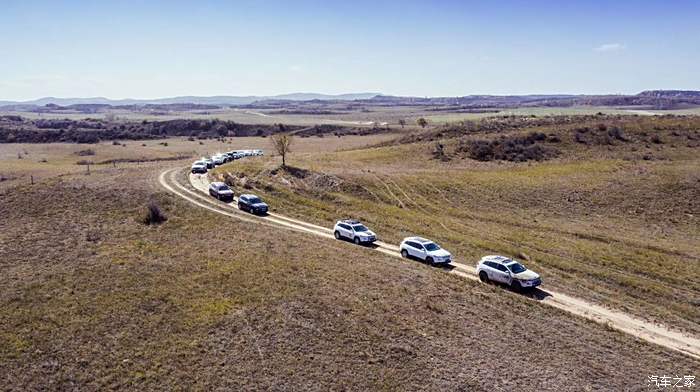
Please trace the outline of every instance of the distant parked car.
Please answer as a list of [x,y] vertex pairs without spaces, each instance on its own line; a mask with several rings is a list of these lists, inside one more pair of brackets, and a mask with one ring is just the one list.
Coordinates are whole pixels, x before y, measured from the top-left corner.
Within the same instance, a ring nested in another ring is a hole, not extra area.
[[375,242],[377,238],[376,234],[370,230],[359,221],[346,219],[347,220],[341,220],[336,223],[334,227],[334,235],[336,239],[345,238],[352,241],[356,244],[369,244]]
[[211,158],[216,166],[221,165],[225,162],[224,161],[223,155],[218,154],[213,156]]
[[215,166],[213,160],[209,159],[211,158],[202,157],[200,161],[204,163],[206,165],[207,169],[213,169]]
[[491,281],[508,285],[517,291],[524,289],[530,289],[538,286],[542,284],[540,275],[528,269],[518,262],[505,256],[489,255],[482,258],[478,263],[476,268],[476,272],[482,282],[489,282]]
[[234,197],[234,193],[225,183],[221,182],[214,182],[210,184],[209,191],[210,195],[217,198],[219,200],[227,202],[232,202]]
[[244,194],[239,196],[238,201],[238,208],[241,210],[246,211],[253,214],[262,215],[267,214],[269,206],[261,200],[258,196],[251,194]]
[[254,150],[253,151],[253,155],[258,156],[263,156],[264,154],[262,150],[258,149]]
[[414,257],[424,261],[430,264],[449,263],[451,262],[451,254],[447,251],[443,249],[434,242],[424,238],[418,237],[406,237],[401,243],[399,248],[402,256],[405,258]]
[[196,174],[200,174],[207,173],[207,168],[206,164],[202,161],[197,161],[192,164],[191,169],[191,173]]

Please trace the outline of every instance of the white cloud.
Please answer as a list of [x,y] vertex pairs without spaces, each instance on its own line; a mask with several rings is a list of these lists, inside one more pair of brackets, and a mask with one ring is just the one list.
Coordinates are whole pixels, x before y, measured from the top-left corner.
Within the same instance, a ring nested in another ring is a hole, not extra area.
[[603,44],[593,49],[594,51],[599,52],[613,52],[620,51],[626,48],[627,47],[623,44],[619,43],[606,43],[608,44]]

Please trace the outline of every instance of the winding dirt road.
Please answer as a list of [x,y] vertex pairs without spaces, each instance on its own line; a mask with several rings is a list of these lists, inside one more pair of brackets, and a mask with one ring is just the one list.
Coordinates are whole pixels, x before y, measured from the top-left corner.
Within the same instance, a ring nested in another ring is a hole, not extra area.
[[[530,294],[530,298],[579,316],[604,324],[623,332],[700,360],[700,339],[670,330],[664,326],[655,324],[573,297],[548,290],[537,289]],[[267,216],[255,216],[236,209],[236,200],[231,203],[223,203],[208,196],[209,179],[207,175],[189,174],[189,182],[194,190],[178,182],[177,175],[182,169],[164,170],[159,177],[159,182],[164,188],[191,203],[207,210],[247,222],[306,233],[334,240],[332,229],[270,212]],[[471,280],[478,280],[473,267],[462,263],[453,262],[449,268],[442,268],[443,271]],[[374,247],[367,247],[368,251],[376,251],[395,257],[401,258],[398,246],[378,241]]]

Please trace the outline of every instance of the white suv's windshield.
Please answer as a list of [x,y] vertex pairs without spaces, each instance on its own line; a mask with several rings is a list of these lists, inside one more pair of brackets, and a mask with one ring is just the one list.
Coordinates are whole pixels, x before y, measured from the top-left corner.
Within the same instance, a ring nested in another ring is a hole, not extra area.
[[364,232],[368,231],[368,227],[367,229],[364,225],[356,225],[352,228],[357,232]]
[[507,266],[511,271],[511,272],[515,274],[523,272],[527,270],[524,266],[516,262],[508,265]]
[[223,191],[230,190],[230,188],[226,185],[222,185],[218,187],[219,191]]
[[425,248],[429,251],[436,251],[441,249],[437,244],[433,243],[426,243],[428,244],[424,244]]
[[248,201],[251,204],[255,204],[262,203],[262,200],[260,198],[256,197],[251,197],[253,198],[249,198]]

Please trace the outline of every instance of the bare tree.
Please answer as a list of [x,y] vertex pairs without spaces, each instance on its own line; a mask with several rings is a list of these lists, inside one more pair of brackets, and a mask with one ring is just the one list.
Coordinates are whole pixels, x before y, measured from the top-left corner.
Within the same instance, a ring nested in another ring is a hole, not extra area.
[[399,118],[398,123],[401,127],[402,128],[404,128],[406,124],[406,121],[404,119],[400,119]]
[[271,135],[271,140],[276,152],[282,156],[282,166],[286,168],[286,156],[291,150],[291,145],[293,140],[293,136],[288,133],[280,133]]
[[422,118],[417,119],[416,123],[420,126],[422,127],[420,128],[425,128],[427,126],[428,122],[425,118],[421,117]]

